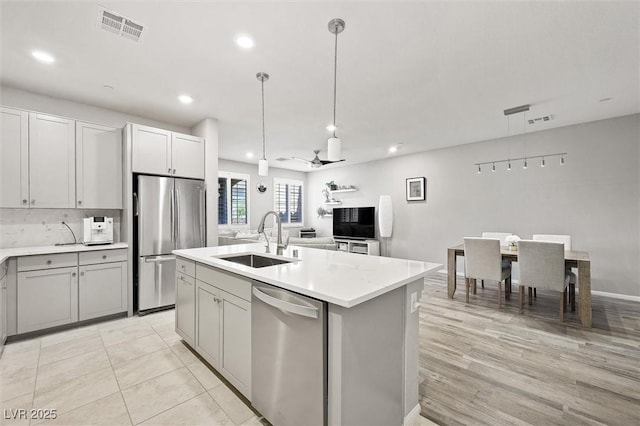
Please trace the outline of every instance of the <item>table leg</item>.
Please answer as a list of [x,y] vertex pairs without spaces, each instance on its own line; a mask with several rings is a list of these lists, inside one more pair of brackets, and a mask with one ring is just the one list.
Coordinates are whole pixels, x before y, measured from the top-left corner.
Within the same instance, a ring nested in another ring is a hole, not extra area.
[[588,328],[592,328],[592,318],[591,295],[590,261],[578,261],[578,274],[579,280],[578,284],[579,288],[579,302],[578,306],[580,319],[583,326]]
[[453,299],[456,289],[456,265],[457,259],[455,250],[451,249],[448,249],[448,260],[447,264],[448,268],[448,297]]

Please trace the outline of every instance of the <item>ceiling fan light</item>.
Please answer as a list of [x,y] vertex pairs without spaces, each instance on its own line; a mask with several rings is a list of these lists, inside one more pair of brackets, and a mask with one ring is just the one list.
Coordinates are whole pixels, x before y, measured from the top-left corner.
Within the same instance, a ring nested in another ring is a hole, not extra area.
[[263,158],[259,160],[258,167],[258,175],[261,176],[268,176],[268,160]]
[[336,137],[328,138],[328,161],[341,161],[341,139]]

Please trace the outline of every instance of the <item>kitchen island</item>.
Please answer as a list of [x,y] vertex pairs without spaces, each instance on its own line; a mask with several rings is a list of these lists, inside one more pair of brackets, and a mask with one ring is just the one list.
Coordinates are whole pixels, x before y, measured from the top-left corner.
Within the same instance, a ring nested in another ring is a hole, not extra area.
[[[418,304],[425,274],[441,269],[439,264],[290,246],[281,256],[266,254],[264,243],[176,250],[176,332],[238,390],[274,425],[286,424],[293,419],[311,424],[332,424],[402,425],[419,414],[418,394]],[[296,330],[298,326],[311,327],[314,321],[318,325],[317,338],[311,338],[316,332]]]

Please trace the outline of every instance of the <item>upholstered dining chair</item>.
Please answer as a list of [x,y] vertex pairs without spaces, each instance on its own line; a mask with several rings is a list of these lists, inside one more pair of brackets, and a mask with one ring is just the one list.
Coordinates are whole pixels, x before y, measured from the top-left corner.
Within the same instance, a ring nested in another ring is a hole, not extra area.
[[527,240],[520,240],[518,243],[518,261],[520,266],[519,287],[519,299],[520,311],[522,314],[524,302],[524,287],[539,288],[560,292],[560,303],[559,318],[562,323],[564,320],[564,313],[566,309],[566,295],[565,290],[569,283],[569,275],[565,272],[564,251],[564,246],[562,243]]
[[[505,246],[507,245],[506,241],[506,237],[513,235],[512,233],[502,232],[482,232],[482,238],[486,238],[499,239],[500,241],[500,246]],[[507,259],[502,261],[507,265],[512,265]],[[481,287],[484,288],[484,280],[481,280]],[[509,292],[507,292],[507,296],[510,292],[510,288],[509,287]],[[475,294],[475,287],[474,292]]]
[[[549,234],[535,234],[531,237],[535,241],[559,242],[564,244],[564,250],[568,251],[572,250],[571,245],[571,235]],[[571,271],[571,267],[565,267],[566,271],[570,277],[568,297],[568,301],[571,306],[572,313],[575,310],[575,288],[577,281],[577,277],[575,273]],[[536,295],[536,291],[534,288],[534,298]]]
[[502,281],[505,281],[505,287],[511,283],[511,266],[503,263],[500,250],[500,241],[497,239],[491,239],[471,237],[466,237],[464,240],[465,264],[466,302],[469,303],[469,293],[470,281],[474,279],[496,281],[498,284],[498,299],[499,307],[502,307]]

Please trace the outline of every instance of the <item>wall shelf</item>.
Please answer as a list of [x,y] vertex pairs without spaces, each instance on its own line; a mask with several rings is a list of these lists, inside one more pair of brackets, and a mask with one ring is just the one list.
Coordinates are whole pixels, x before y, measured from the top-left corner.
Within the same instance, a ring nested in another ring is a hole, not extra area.
[[325,202],[322,204],[329,205],[339,205],[343,203],[340,201],[328,201],[330,202]]
[[331,194],[340,193],[354,192],[357,191],[357,188],[345,188],[347,189],[343,189],[331,190],[329,191]]

